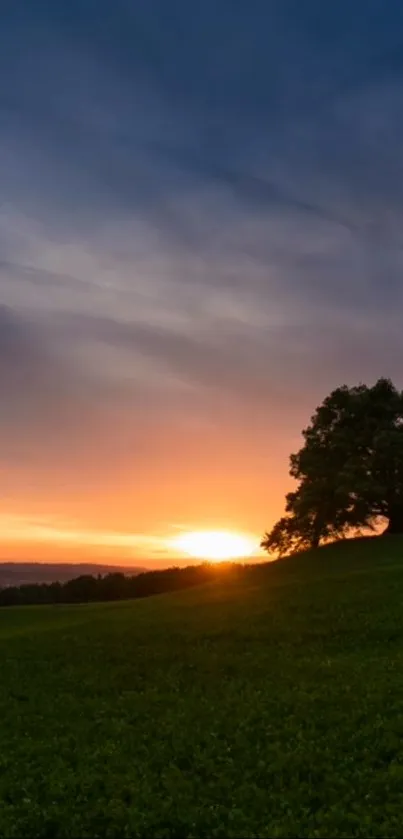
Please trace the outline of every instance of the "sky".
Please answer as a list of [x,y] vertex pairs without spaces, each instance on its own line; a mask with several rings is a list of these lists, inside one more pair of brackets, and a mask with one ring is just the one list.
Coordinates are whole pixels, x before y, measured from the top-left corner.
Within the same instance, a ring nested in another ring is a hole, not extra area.
[[97,557],[153,565],[170,564],[174,535],[188,530],[227,529],[260,536],[283,513],[285,492],[289,490],[288,458],[317,404],[336,386],[388,376],[403,387],[402,273],[403,261],[403,12],[400,0],[206,0],[202,3],[174,0],[2,0],[0,12],[0,467],[1,471],[0,556],[35,560]]

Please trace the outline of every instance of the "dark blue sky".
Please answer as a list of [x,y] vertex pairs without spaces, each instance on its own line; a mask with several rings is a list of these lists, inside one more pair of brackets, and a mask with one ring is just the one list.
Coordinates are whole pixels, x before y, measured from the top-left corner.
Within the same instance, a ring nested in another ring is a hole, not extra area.
[[69,0],[3,0],[0,12],[0,372],[5,398],[0,414],[0,450],[7,515],[77,522],[81,528],[134,529],[142,538],[165,532],[176,522],[197,526],[212,522],[259,531],[281,512],[289,452],[298,444],[298,433],[318,401],[335,385],[390,375],[402,386],[403,52],[403,6],[391,0],[292,0],[210,0],[197,4],[176,0]]

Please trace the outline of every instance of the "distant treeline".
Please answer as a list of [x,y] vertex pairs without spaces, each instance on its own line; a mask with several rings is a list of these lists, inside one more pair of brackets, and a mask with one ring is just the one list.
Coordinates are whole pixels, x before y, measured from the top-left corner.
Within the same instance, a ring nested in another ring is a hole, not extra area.
[[[25,584],[18,586],[10,586],[0,589],[0,606],[36,605],[99,602],[141,598],[163,593],[184,589],[207,582],[217,577],[217,573],[225,569],[220,565],[220,569],[207,563],[183,568],[174,567],[164,570],[146,572],[133,576],[127,576],[121,572],[111,573],[104,576],[83,575],[65,582],[58,582],[35,584]],[[224,566],[228,569],[240,568],[239,565],[229,563]]]

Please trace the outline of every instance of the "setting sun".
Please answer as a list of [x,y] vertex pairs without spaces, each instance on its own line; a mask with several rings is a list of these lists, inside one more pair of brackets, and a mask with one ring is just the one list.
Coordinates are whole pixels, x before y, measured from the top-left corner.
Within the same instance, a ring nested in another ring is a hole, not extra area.
[[193,532],[184,533],[175,539],[173,543],[175,547],[187,554],[195,558],[204,559],[212,561],[229,560],[250,556],[256,548],[255,542],[251,537],[235,533],[224,531],[191,531]]

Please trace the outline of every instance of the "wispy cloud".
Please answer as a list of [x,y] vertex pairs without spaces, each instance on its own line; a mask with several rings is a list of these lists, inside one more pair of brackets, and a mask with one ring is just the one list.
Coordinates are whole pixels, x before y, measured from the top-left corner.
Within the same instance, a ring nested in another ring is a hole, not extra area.
[[[401,174],[403,61],[400,5],[395,0],[332,4],[253,1],[252,6],[209,0],[196,9],[175,0],[168,17],[162,0],[152,4],[98,3],[97,16],[85,0],[74,0],[68,25],[55,3],[23,0],[6,11],[0,38],[0,73],[9,82],[0,99],[0,174],[3,200],[0,220],[0,379],[6,398],[0,416],[0,443],[5,491],[11,505],[30,505],[35,497],[80,521],[75,533],[96,533],[90,519],[105,518],[104,534],[118,532],[133,520],[136,534],[157,528],[160,517],[193,521],[198,527],[207,485],[215,497],[203,506],[229,516],[228,479],[238,460],[241,474],[231,507],[241,529],[260,528],[281,509],[287,454],[315,403],[335,384],[391,374],[400,382],[403,190]],[[255,474],[256,502],[243,496],[264,457],[271,513],[261,477]]]
[[62,547],[74,546],[78,549],[90,547],[99,548],[124,549],[133,554],[147,554],[152,557],[154,552],[169,551],[169,540],[156,534],[148,535],[141,533],[120,532],[99,529],[93,530],[76,528],[74,522],[42,519],[38,517],[28,517],[16,514],[0,515],[0,539],[8,543],[46,544]]

